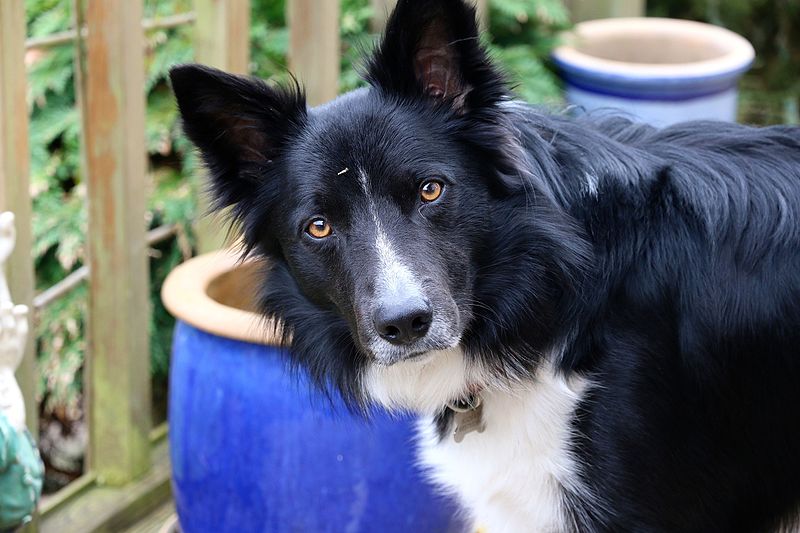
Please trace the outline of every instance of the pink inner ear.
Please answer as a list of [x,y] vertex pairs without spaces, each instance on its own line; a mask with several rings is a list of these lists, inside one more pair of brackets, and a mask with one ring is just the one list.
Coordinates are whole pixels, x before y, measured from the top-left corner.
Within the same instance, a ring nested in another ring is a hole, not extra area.
[[444,48],[424,48],[417,51],[415,68],[417,77],[421,82],[426,93],[435,98],[454,98],[462,92],[455,59],[446,47]]
[[256,120],[239,116],[233,115],[226,126],[224,134],[228,137],[228,141],[238,149],[242,161],[257,162],[264,162],[268,160],[268,151],[269,147],[267,135],[262,130]]
[[458,54],[455,46],[451,45],[451,37],[447,26],[440,17],[429,24],[423,31],[415,52],[414,63],[415,73],[423,88],[424,92],[434,98],[451,99],[455,102],[462,102],[466,92],[461,75]]

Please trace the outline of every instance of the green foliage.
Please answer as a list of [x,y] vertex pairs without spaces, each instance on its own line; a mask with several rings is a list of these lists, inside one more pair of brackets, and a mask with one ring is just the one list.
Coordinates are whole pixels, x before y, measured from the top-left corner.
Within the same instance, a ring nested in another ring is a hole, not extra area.
[[[286,26],[285,13],[285,0],[253,0],[251,18],[253,22],[251,29],[251,71],[258,77],[279,83],[288,81],[287,59],[289,44],[289,31]],[[369,24],[372,14],[368,0],[342,0],[340,21],[342,62],[341,66],[340,91],[348,91],[364,84],[356,71],[362,52],[370,48],[375,36],[369,33]]]
[[[38,289],[46,289],[86,262],[86,186],[81,166],[81,123],[75,104],[74,49],[68,45],[29,53],[29,110],[31,121],[31,178],[34,209],[34,254]],[[151,366],[155,387],[163,386],[167,376],[173,321],[160,302],[159,289],[168,272],[192,252],[192,237],[189,224],[196,216],[196,201],[200,188],[195,180],[197,163],[191,148],[180,132],[176,107],[165,76],[172,65],[192,61],[192,26],[147,32],[145,53],[147,102],[146,143],[151,168],[148,177],[148,224],[152,228],[173,222],[181,227],[180,236],[153,247],[151,265]],[[490,37],[486,37],[493,53],[505,65],[522,96],[533,102],[552,103],[561,101],[557,81],[545,65],[557,31],[567,26],[568,17],[561,0],[492,0]],[[87,287],[81,286],[43,311],[37,330],[41,376],[38,391],[45,416],[52,414],[63,420],[76,420],[81,416],[82,370],[86,347],[84,319],[88,304]],[[261,78],[279,82],[288,80],[286,69],[289,35],[285,23],[285,0],[252,0],[251,27],[251,71]],[[357,72],[361,56],[371,48],[377,36],[369,32],[372,11],[367,0],[342,0],[341,18],[342,70],[339,89],[346,91],[364,84]],[[71,0],[25,0],[29,37],[41,37],[72,27]],[[145,0],[144,9],[147,19],[191,11],[192,0]]]
[[340,21],[342,48],[342,61],[339,91],[345,92],[363,86],[364,82],[359,75],[359,70],[363,56],[373,47],[377,40],[378,36],[370,33],[370,22],[374,12],[365,0],[343,0]]
[[561,0],[538,0],[534,2],[527,0],[490,0],[490,33],[492,37],[492,50],[508,71],[519,95],[524,99],[532,103],[556,105],[563,101],[557,76],[548,68],[549,53],[557,43],[557,34],[569,27],[569,14]]
[[[80,185],[79,117],[74,105],[72,47],[60,47],[44,52],[35,50],[29,53],[28,96],[30,118],[31,184],[34,211],[33,224],[34,242],[33,249],[38,289],[48,287],[82,264],[84,235],[86,222],[85,203],[85,188]],[[85,287],[81,287],[41,312],[37,325],[40,374],[37,390],[44,411],[62,417],[75,419],[79,416],[82,379],[80,374],[85,350],[84,321],[87,299]],[[26,1],[29,37],[42,37],[68,28],[72,17],[71,3],[60,0]]]

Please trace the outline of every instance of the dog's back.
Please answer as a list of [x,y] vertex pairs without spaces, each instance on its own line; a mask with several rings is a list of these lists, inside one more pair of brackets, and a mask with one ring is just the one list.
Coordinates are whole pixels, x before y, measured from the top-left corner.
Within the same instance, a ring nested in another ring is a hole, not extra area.
[[[796,453],[800,435],[800,128],[780,127],[762,129],[701,121],[658,130],[617,119],[595,121],[596,131],[610,139],[606,144],[593,138],[592,170],[601,173],[594,187],[571,207],[593,242],[598,257],[594,278],[603,295],[564,364],[589,371],[597,386],[590,389],[577,418],[580,437],[573,445],[597,491],[614,501],[608,521],[609,530],[750,531],[777,526],[776,517],[792,520],[800,500],[800,454]],[[573,131],[572,143],[583,134]]]

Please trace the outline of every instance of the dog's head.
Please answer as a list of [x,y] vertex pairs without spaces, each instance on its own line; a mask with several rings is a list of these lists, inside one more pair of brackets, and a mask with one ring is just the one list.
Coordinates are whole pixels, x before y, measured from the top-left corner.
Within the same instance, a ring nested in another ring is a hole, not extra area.
[[[519,289],[518,302],[505,301],[502,309],[491,309],[514,280],[494,280],[484,269],[500,269],[514,257],[498,257],[502,247],[514,246],[525,219],[503,213],[502,229],[498,229],[498,201],[517,196],[523,204],[543,201],[531,198],[518,168],[524,153],[502,108],[508,97],[506,85],[479,42],[474,10],[461,0],[400,0],[388,23],[384,39],[368,63],[365,74],[370,87],[349,93],[326,105],[308,110],[300,88],[273,88],[257,80],[235,76],[200,66],[176,67],[170,75],[188,136],[200,149],[211,174],[212,191],[219,207],[232,207],[232,217],[241,224],[247,248],[272,260],[261,299],[265,313],[279,318],[292,336],[293,354],[321,384],[335,383],[351,400],[364,401],[362,384],[371,367],[389,367],[430,358],[435,353],[472,343],[481,354],[517,327],[514,306],[522,307],[526,292],[545,294],[540,285]],[[476,315],[495,325],[475,329]],[[533,264],[522,283],[545,267]]]

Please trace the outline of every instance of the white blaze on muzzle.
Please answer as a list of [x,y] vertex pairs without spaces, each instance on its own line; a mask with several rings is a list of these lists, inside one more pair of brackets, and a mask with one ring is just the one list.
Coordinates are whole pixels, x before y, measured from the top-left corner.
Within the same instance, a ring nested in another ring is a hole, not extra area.
[[422,288],[411,268],[407,265],[397,253],[378,216],[375,202],[368,187],[367,174],[359,168],[358,174],[361,185],[367,199],[368,209],[375,225],[375,246],[378,256],[378,265],[375,282],[377,294],[380,301],[401,301],[407,299],[424,299]]
[[378,266],[376,284],[378,298],[382,301],[399,301],[407,299],[423,299],[422,289],[413,272],[402,260],[396,252],[382,226],[378,223],[376,233],[376,249],[378,253]]

